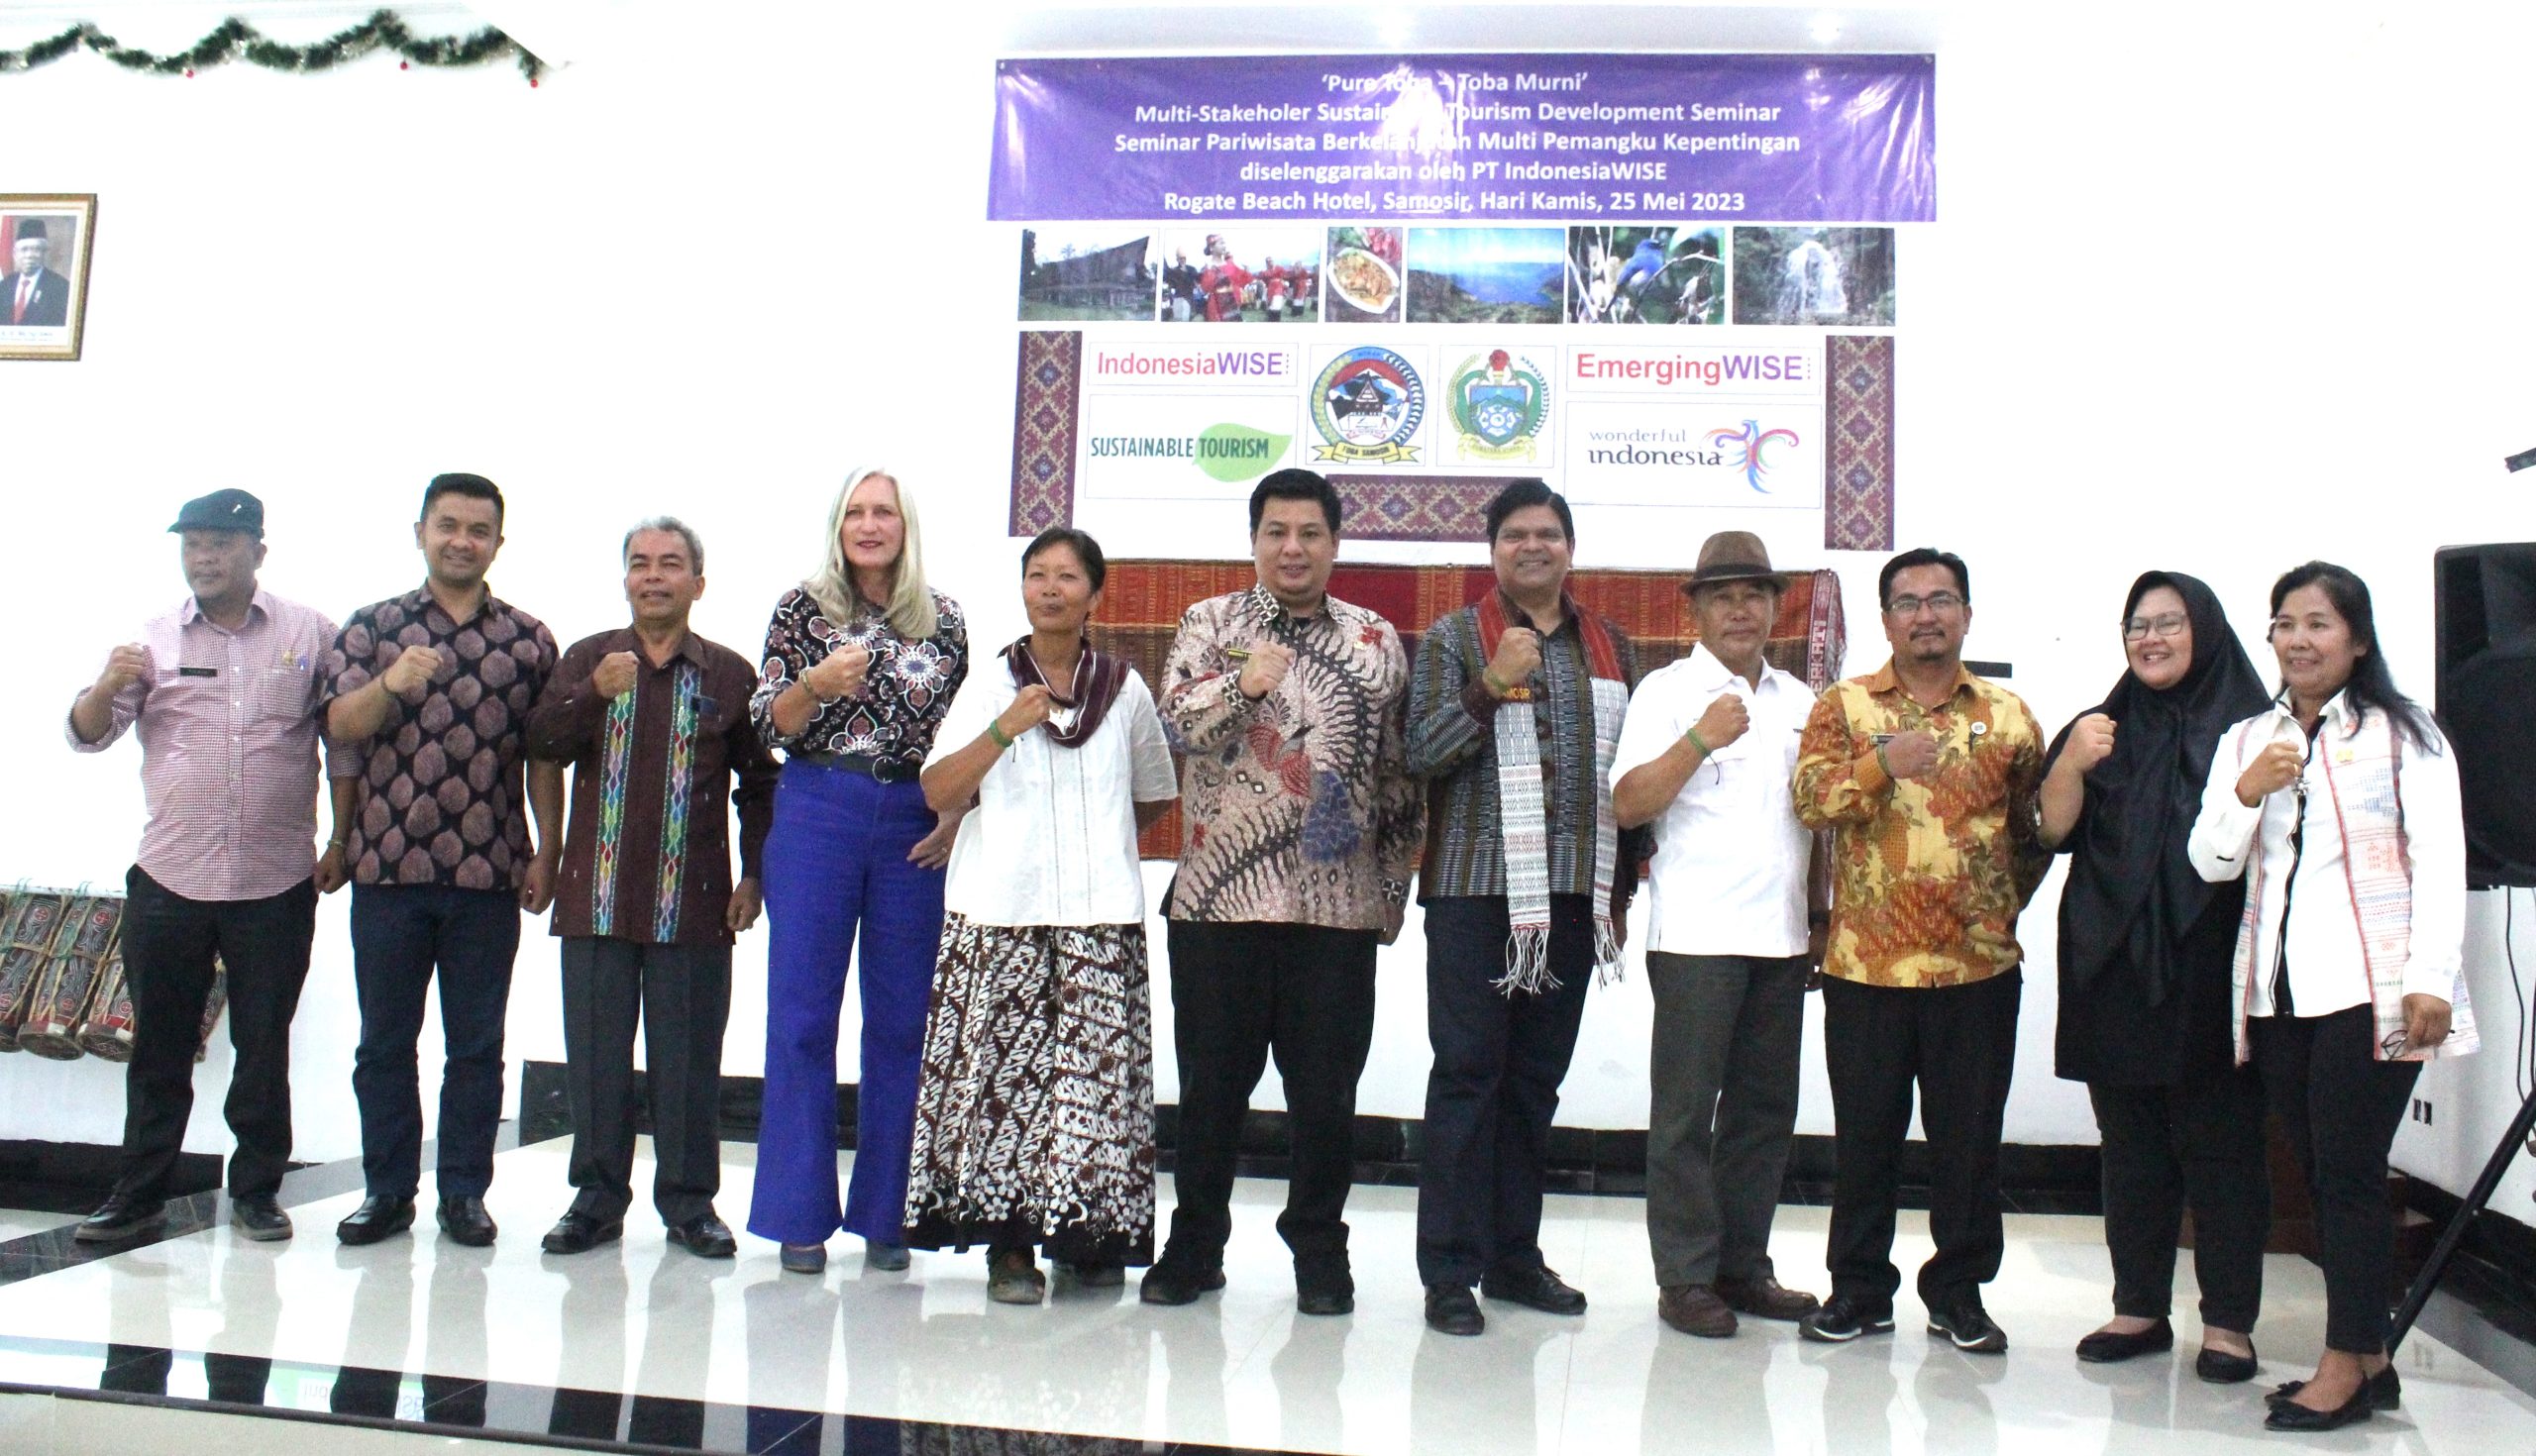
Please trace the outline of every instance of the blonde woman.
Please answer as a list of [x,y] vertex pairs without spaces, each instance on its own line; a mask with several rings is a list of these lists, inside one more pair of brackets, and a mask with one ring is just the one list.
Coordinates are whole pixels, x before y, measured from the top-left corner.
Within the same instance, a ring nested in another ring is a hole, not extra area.
[[[867,1267],[901,1270],[908,1263],[901,1230],[916,1081],[956,817],[933,814],[917,779],[938,727],[969,668],[965,622],[956,603],[926,586],[914,503],[890,471],[851,470],[830,514],[824,568],[778,602],[771,621],[751,712],[770,746],[787,754],[763,872],[770,924],[767,1065],[750,1231],[782,1243],[785,1269],[814,1273],[825,1267],[825,1240],[840,1227],[865,1237]],[[849,1193],[840,1205],[835,1165],[836,1038],[848,963],[861,968],[862,1038],[856,1156]]]

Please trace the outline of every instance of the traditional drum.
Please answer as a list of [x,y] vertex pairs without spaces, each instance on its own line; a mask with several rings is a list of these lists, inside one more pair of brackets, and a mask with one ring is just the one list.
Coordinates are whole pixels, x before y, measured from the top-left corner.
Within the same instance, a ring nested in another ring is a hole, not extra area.
[[90,1054],[110,1062],[125,1063],[131,1060],[134,1036],[134,1006],[125,968],[123,941],[119,935],[99,973],[98,984],[77,1033],[78,1044]]
[[83,910],[76,918],[65,920],[55,936],[54,953],[33,991],[18,1037],[23,1050],[54,1060],[74,1060],[84,1054],[76,1035],[95,990],[101,969],[117,937],[125,900],[117,896],[101,896],[82,902]]
[[39,890],[24,896],[8,935],[6,946],[0,948],[0,1051],[19,1051],[18,1029],[24,1019],[36,984],[50,963],[53,943],[70,907],[67,895]]

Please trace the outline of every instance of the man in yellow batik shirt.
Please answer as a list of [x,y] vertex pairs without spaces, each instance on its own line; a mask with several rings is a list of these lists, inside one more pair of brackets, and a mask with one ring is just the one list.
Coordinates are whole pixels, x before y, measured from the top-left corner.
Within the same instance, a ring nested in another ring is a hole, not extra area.
[[2036,817],[2045,743],[2023,700],[1962,668],[1961,648],[1971,617],[1967,572],[1959,557],[1924,548],[1897,555],[1880,572],[1879,596],[1892,659],[1875,674],[1837,682],[1818,699],[1802,737],[1793,787],[1798,817],[1810,828],[1834,830],[1833,927],[1825,965],[1825,1048],[1835,1105],[1836,1177],[1828,1254],[1833,1297],[1800,1326],[1805,1337],[1834,1343],[1891,1331],[1899,1273],[1891,1261],[1898,1169],[1918,1087],[1931,1166],[1930,1227],[1937,1251],[1917,1276],[1930,1331],[1972,1353],[2004,1353],[2008,1340],[1984,1310],[1980,1291],[1999,1269],[2004,1242],[1997,1175],[2004,1105],[2012,1076],[2021,982],[2016,920],[2048,864]]

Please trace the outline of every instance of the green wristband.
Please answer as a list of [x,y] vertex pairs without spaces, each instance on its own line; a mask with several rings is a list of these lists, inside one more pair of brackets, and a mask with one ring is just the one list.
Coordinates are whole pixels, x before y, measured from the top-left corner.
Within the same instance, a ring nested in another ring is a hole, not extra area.
[[999,720],[990,720],[989,735],[998,746],[1000,751],[1011,749],[1014,741],[1002,730]]
[[1682,737],[1698,750],[1703,759],[1712,756],[1713,751],[1698,734],[1695,727],[1684,731]]
[[1512,686],[1501,681],[1491,669],[1484,668],[1481,675],[1483,682],[1493,693],[1501,698],[1511,696],[1514,691]]

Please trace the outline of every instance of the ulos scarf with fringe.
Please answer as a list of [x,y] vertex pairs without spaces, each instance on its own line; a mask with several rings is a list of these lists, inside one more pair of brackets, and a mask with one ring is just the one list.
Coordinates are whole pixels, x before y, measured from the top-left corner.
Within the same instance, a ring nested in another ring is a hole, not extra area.
[[[1509,995],[1545,991],[1559,985],[1547,962],[1550,933],[1547,821],[1539,740],[1531,694],[1520,691],[1500,704],[1493,723],[1499,793],[1501,840],[1511,932],[1506,954],[1506,973],[1494,985]],[[1599,619],[1568,602],[1564,609],[1575,622],[1586,653],[1592,710],[1590,723],[1554,724],[1552,732],[1590,733],[1595,788],[1593,910],[1595,967],[1604,979],[1618,974],[1620,938],[1612,917],[1618,855],[1618,828],[1611,806],[1609,779],[1629,694],[1615,645]],[[1486,653],[1510,626],[1502,591],[1490,591],[1477,605],[1479,631],[1470,670],[1474,676],[1485,671]]]

